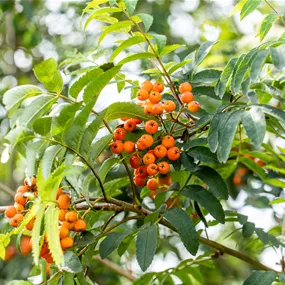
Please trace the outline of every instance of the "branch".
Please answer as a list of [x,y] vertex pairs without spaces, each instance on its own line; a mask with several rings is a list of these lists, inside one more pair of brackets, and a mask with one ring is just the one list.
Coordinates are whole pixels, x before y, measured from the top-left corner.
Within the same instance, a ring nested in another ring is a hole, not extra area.
[[270,1],[264,0],[267,5],[272,9],[275,14],[277,14],[279,19],[280,19],[284,26],[285,26],[285,20],[283,18],[278,12],[272,5],[271,3],[268,2]]
[[111,261],[107,259],[102,260],[99,256],[95,256],[94,259],[101,263],[105,266],[107,267],[114,272],[126,278],[131,281],[135,281],[136,279],[132,274],[132,273],[128,271],[123,269],[119,266]]
[[2,183],[0,183],[0,189],[4,192],[10,196],[14,198],[15,194],[15,192],[9,187]]

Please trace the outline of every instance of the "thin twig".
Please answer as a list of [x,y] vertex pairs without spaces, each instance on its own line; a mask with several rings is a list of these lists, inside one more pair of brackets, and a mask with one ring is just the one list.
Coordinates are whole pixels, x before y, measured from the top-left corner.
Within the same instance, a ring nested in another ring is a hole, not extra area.
[[2,183],[0,183],[0,190],[1,190],[10,196],[13,197],[15,196],[15,191],[14,191],[9,187]]
[[267,5],[273,10],[275,14],[277,14],[279,19],[280,19],[284,26],[285,26],[285,20],[283,18],[278,12],[272,5],[271,3],[268,2],[270,1],[264,0]]

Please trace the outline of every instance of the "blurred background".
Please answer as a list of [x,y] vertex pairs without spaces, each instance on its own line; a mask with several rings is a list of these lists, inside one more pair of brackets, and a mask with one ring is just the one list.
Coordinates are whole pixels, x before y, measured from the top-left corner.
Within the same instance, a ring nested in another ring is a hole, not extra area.
[[[85,54],[96,49],[99,32],[100,23],[93,20],[84,33],[83,28],[87,15],[82,17],[82,11],[86,5],[86,1],[50,0],[0,0],[0,99],[8,89],[18,85],[29,84],[38,84],[33,74],[32,67],[43,60],[52,57],[60,63],[68,56],[79,52]],[[264,5],[241,22],[238,13],[230,17],[231,10],[238,1],[230,0],[213,1],[205,0],[138,0],[137,13],[147,13],[153,15],[155,21],[150,31],[160,34],[165,34],[168,39],[167,44],[183,43],[187,46],[168,58],[169,61],[184,57],[199,46],[203,41],[219,41],[205,61],[203,65],[213,67],[222,68],[229,59],[260,44],[259,39],[256,35],[258,26],[266,14],[271,12],[268,6]],[[0,166],[0,205],[6,205],[12,202],[12,197],[16,188],[21,184],[25,174],[24,159],[16,153],[8,154],[3,138],[9,129],[9,122],[4,109],[0,103],[0,151],[2,155]],[[250,216],[250,220],[260,227],[268,231],[275,225],[280,226],[283,218],[283,207],[276,205],[273,209],[268,207],[268,200],[265,194],[262,199],[249,201],[248,189],[229,183],[233,190],[234,194],[225,208],[232,208]],[[217,269],[206,268],[200,273],[204,278],[204,284],[226,284],[232,285],[241,284],[251,270],[243,263],[230,257],[217,259]],[[190,257],[178,240],[174,237],[170,242],[162,240],[158,253],[149,271],[159,271],[177,265],[181,259]],[[254,242],[242,244],[240,231],[225,239],[227,235],[235,229],[235,223],[230,223],[223,227],[212,227],[208,233],[211,238],[254,256],[258,256],[261,250],[260,244],[255,246]],[[26,278],[32,267],[32,259],[16,251],[15,256],[11,261],[0,261],[0,284],[5,284],[9,280]],[[118,98],[116,86],[108,86],[98,102],[97,109],[102,109],[112,102],[119,100],[123,101],[130,100],[129,91],[122,92]],[[102,270],[102,266],[94,260],[94,277],[98,284],[125,284],[113,273],[107,269]],[[141,71],[148,66],[146,62],[140,63],[130,63],[124,67],[127,77],[141,79]],[[269,248],[261,256],[261,261],[272,267],[279,268],[275,263],[280,259],[280,254]],[[142,275],[136,261],[124,255],[121,262],[137,276]],[[285,31],[283,26],[276,23],[267,38],[275,39]],[[114,41],[120,39],[120,35],[107,36],[101,47],[108,49],[113,47]],[[285,13],[285,1],[270,1],[280,13]],[[68,87],[73,78],[68,72],[63,73],[65,85],[65,94],[67,94]],[[9,229],[6,219],[1,219],[0,229],[2,233]],[[195,279],[192,284],[201,284]],[[169,235],[166,230],[165,236]]]

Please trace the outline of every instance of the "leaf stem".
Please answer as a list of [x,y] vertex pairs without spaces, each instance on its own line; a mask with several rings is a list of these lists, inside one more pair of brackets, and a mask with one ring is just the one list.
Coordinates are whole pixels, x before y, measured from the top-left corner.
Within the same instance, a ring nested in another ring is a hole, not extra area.
[[264,1],[274,12],[274,13],[278,15],[278,17],[285,27],[285,20],[283,18],[273,6],[268,0],[264,0]]

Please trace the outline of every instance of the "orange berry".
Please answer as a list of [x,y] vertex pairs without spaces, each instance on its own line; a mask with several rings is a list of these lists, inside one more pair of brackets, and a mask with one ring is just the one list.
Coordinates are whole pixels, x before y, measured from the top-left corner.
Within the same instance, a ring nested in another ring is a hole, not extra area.
[[41,258],[42,257],[48,253],[49,251],[47,243],[43,243],[40,253]]
[[67,212],[67,210],[65,209],[59,209],[59,213],[58,218],[60,221],[64,221],[65,220],[65,216]]
[[172,147],[168,149],[167,153],[167,157],[171,160],[175,160],[179,159],[180,155],[180,149],[177,147]]
[[23,211],[24,210],[24,206],[18,203],[14,203],[14,206],[17,212],[17,213]]
[[158,158],[162,158],[166,156],[167,155],[167,151],[166,147],[162,145],[159,145],[155,147],[154,150],[154,155]]
[[74,224],[74,230],[77,232],[81,232],[85,231],[85,230],[87,226],[86,222],[82,219],[78,219]]
[[13,258],[16,254],[16,250],[14,246],[8,246],[6,249],[5,257],[5,261],[8,261],[13,259]]
[[153,85],[150,81],[146,80],[148,81],[144,81],[141,85],[141,89],[142,88],[148,91],[149,92],[152,90],[153,86]]
[[63,194],[61,195],[60,195],[57,201],[59,205],[59,208],[62,209],[68,209],[70,206],[70,197],[68,195],[64,194]]
[[159,186],[158,179],[154,178],[150,178],[152,179],[148,180],[147,184],[147,188],[152,191],[155,191],[158,187]]
[[69,229],[70,230],[72,230],[74,225],[72,224],[74,223],[70,223],[66,221],[63,221],[62,223],[62,227],[63,226]]
[[139,90],[137,94],[137,99],[141,101],[144,101],[148,99],[149,97],[149,93],[145,88],[144,90],[143,88]]
[[22,254],[27,255],[31,252],[32,248],[31,241],[30,243],[31,237],[27,236],[23,236],[20,242],[20,250]]
[[135,151],[135,145],[134,143],[130,141],[126,141],[126,143],[125,141],[123,145],[124,147],[124,151],[128,153],[131,153]]
[[140,158],[136,155],[135,155],[131,157],[130,160],[130,164],[133,169],[135,169],[139,167],[139,165],[140,167],[142,163],[141,158]]
[[239,186],[243,184],[242,176],[241,176],[237,174],[235,174],[233,178],[233,183],[237,186]]
[[16,215],[17,211],[15,207],[11,205],[12,206],[8,206],[5,211],[5,214],[7,218],[12,218]]
[[63,226],[59,226],[59,235],[60,239],[61,239],[65,238],[69,236],[69,229],[66,227],[62,225]]
[[237,172],[237,173],[239,176],[243,176],[247,174],[248,173],[248,169],[244,167],[240,167]]
[[143,135],[140,139],[145,146],[148,147],[152,146],[152,145],[154,142],[154,140],[152,136],[148,134],[144,134],[146,135]]
[[156,91],[160,93],[164,91],[164,83],[162,82],[155,82],[153,85],[153,86],[152,90]]
[[18,187],[16,192],[19,193],[24,193],[29,191],[29,187],[27,186],[21,185],[23,186],[20,186]]
[[42,256],[46,261],[48,265],[49,264],[54,263],[54,261],[50,252],[48,252],[48,253]]
[[140,166],[139,168],[135,169],[134,174],[137,175],[141,176],[146,177],[148,176],[147,167],[145,166]]
[[194,100],[194,96],[193,93],[189,92],[183,92],[185,93],[181,94],[181,98],[180,96],[182,102],[184,103],[188,103],[193,101]]
[[[137,125],[142,123],[143,121],[140,119],[132,118]],[[142,102],[142,104],[143,104],[143,103]]]
[[164,102],[163,107],[164,105],[164,110],[167,112],[172,112],[176,109],[176,105],[172,100],[168,100]]
[[160,103],[156,103],[158,104],[153,105],[152,112],[153,114],[158,115],[162,114],[164,112],[164,108],[162,104]]
[[24,181],[24,185],[27,186],[35,186],[36,184],[36,178],[34,177],[32,177],[31,181],[31,185],[29,185],[28,180],[28,178],[25,178]]
[[148,134],[153,134],[157,132],[158,131],[158,127],[159,127],[157,122],[153,120],[150,120],[145,123],[145,128],[146,132],[150,133]]
[[61,241],[60,241],[62,249],[71,248],[73,246],[74,242],[73,238],[69,237],[64,237],[66,238],[61,239]]
[[116,128],[114,132],[114,139],[116,140],[120,140],[120,141],[124,140],[126,135],[126,131],[122,128]]
[[168,162],[161,162],[157,164],[159,172],[159,173],[163,174],[167,174],[170,170],[170,166]]
[[119,154],[123,152],[124,150],[124,145],[121,141],[117,140],[113,142],[110,147],[111,151],[115,154]]
[[154,163],[153,163],[147,166],[147,173],[151,176],[153,176],[157,174],[158,172],[158,166]]
[[170,186],[172,183],[172,179],[170,175],[163,175],[159,177],[159,185],[166,185]]
[[24,206],[27,201],[27,197],[26,199],[23,195],[23,193],[19,192],[21,193],[17,193],[14,198],[14,200],[15,202],[20,204]]
[[32,231],[33,227],[34,227],[35,219],[34,217],[33,219],[32,219],[27,223],[25,227],[26,227],[27,230]]
[[173,198],[169,198],[165,203],[168,209],[169,208],[171,208],[169,207],[173,208],[178,206],[179,202],[179,198],[177,197],[171,197]]
[[74,211],[70,211],[66,213],[65,218],[66,221],[72,223],[76,221],[77,219],[77,213]]
[[149,97],[149,101],[154,104],[155,104],[159,103],[162,99],[162,97],[160,93],[155,91],[151,91]]
[[137,146],[138,150],[145,150],[147,147],[144,143],[142,139],[140,138],[136,143],[136,148]]
[[152,115],[152,111],[153,105],[151,102],[146,102],[144,106],[144,113],[148,115]]
[[154,155],[150,153],[146,153],[143,157],[143,161],[145,165],[149,165],[155,162],[156,159]]
[[124,127],[126,131],[131,132],[135,130],[136,128],[136,123],[134,119],[130,119],[128,120],[124,123]]
[[258,158],[255,162],[261,167],[263,167],[265,165],[263,161],[259,159]]
[[141,175],[136,175],[133,180],[135,185],[139,187],[143,187],[145,185],[146,181],[146,177],[140,176]]
[[179,85],[179,90],[181,94],[185,92],[190,92],[192,91],[192,87],[190,83],[186,82],[182,83]]
[[199,102],[195,101],[193,101],[189,103],[188,106],[188,110],[193,113],[195,113],[199,111],[200,110],[200,106]]
[[58,199],[60,195],[64,194],[63,193],[63,190],[60,188],[58,188],[56,199]]
[[128,120],[130,118],[120,118],[120,120],[124,121],[124,122]]
[[175,140],[172,136],[168,135],[163,137],[161,142],[163,143],[161,144],[167,148],[170,148],[175,146]]

